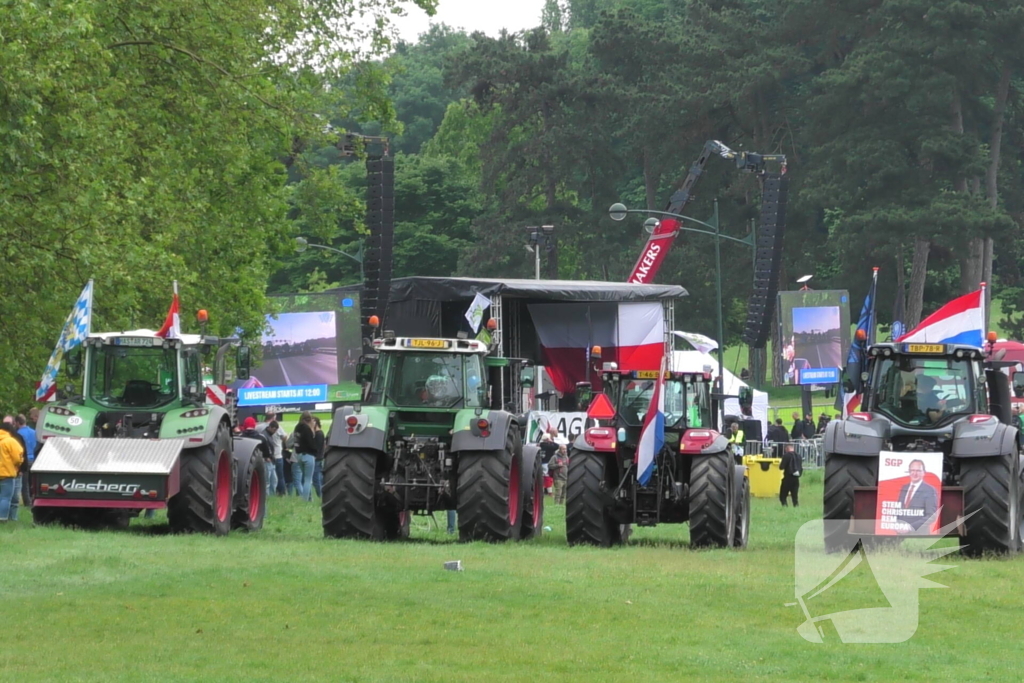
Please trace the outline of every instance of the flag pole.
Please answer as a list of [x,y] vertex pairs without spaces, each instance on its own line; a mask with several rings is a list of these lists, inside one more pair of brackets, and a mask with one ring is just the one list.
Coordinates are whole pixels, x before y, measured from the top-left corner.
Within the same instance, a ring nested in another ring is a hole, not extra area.
[[89,315],[86,330],[86,338],[91,334],[91,327],[93,306],[94,290],[94,281],[91,277],[87,283],[89,291],[88,300],[88,307]]
[[988,306],[986,305],[987,287],[987,282],[981,282],[980,285],[981,294],[980,299],[980,303],[982,310],[982,320],[984,328],[982,331],[983,342],[985,341],[987,334],[989,325],[988,316]]
[[869,315],[869,326],[867,342],[867,346],[873,345],[876,340],[876,331],[877,325],[876,312],[877,284],[879,267],[873,267],[873,279],[871,289],[871,309]]

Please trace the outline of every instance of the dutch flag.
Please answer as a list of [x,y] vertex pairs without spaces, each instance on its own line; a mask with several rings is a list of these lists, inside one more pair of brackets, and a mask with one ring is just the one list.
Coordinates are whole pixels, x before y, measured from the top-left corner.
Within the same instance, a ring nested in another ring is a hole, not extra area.
[[637,480],[642,485],[647,485],[653,473],[656,456],[663,446],[665,441],[664,385],[665,361],[663,357],[658,378],[655,382],[654,392],[651,399],[650,406],[646,415],[640,436],[635,459],[637,466]]
[[929,316],[914,329],[895,340],[899,342],[962,344],[982,347],[984,338],[984,288],[951,301]]

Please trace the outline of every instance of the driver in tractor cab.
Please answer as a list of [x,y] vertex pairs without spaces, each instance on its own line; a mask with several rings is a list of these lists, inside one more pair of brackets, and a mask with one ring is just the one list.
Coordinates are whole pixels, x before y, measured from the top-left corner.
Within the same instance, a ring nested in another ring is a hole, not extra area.
[[458,394],[453,392],[454,386],[451,378],[444,375],[431,375],[426,382],[424,392],[425,397],[424,401],[426,405],[437,407],[447,407],[451,405],[453,401],[458,399]]
[[923,414],[929,422],[936,422],[942,417],[945,407],[945,401],[941,399],[935,389],[936,381],[933,377],[922,374],[922,369],[917,368],[913,379],[905,384],[903,394],[901,398],[901,406],[906,414],[915,416]]

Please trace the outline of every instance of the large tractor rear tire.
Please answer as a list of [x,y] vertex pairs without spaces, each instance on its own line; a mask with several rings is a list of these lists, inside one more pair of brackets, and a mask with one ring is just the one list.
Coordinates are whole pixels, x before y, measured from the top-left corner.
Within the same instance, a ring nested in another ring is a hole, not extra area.
[[522,525],[521,538],[525,540],[540,537],[543,532],[545,495],[544,495],[542,458],[538,452],[533,460],[532,471],[528,473],[529,477],[528,481],[524,481],[526,488],[524,495],[524,510],[522,516]]
[[1021,484],[1018,457],[1015,453],[1001,456],[959,459],[960,482],[964,490],[965,535],[960,538],[963,555],[978,556],[984,553],[1014,553],[1020,551],[1022,546],[1022,531]]
[[231,449],[232,441],[227,426],[222,423],[218,428],[217,433],[211,444],[198,448],[185,450],[180,457],[180,491],[168,501],[168,520],[173,531],[182,532],[212,533],[219,536],[226,535],[230,532],[236,473]]
[[693,457],[690,480],[689,521],[691,543],[693,547],[730,547],[734,544],[736,529],[736,506],[734,500],[734,458],[729,451]]
[[850,552],[856,544],[856,537],[849,534],[849,522],[853,515],[853,502],[854,486],[872,487],[878,484],[877,474],[878,459],[873,457],[827,454],[825,458],[824,492],[823,501],[824,535],[825,551],[830,552]]
[[326,454],[323,465],[322,512],[324,536],[336,538],[357,538],[381,541],[399,538],[403,532],[408,536],[408,514],[403,524],[399,513],[383,504],[377,485],[378,478],[377,469],[379,454],[373,450],[355,449],[332,449]]
[[460,541],[476,541],[501,542],[520,539],[522,530],[522,519],[523,496],[521,457],[512,434],[508,434],[505,449],[500,451],[468,451],[458,453],[457,513]]
[[735,532],[733,542],[733,548],[745,549],[748,545],[751,506],[750,501],[750,486],[748,477],[744,476],[745,467],[736,467],[734,473],[736,497],[735,506],[736,510],[735,521]]
[[610,513],[614,502],[612,492],[616,484],[608,470],[608,459],[601,454],[585,452],[575,452],[570,455],[566,492],[566,532],[569,545],[592,545],[604,547],[621,544],[623,540],[622,528]]
[[258,447],[253,452],[243,472],[239,472],[232,519],[232,529],[243,529],[249,532],[254,532],[262,529],[264,522],[266,510],[266,488],[267,484],[266,465],[261,451]]

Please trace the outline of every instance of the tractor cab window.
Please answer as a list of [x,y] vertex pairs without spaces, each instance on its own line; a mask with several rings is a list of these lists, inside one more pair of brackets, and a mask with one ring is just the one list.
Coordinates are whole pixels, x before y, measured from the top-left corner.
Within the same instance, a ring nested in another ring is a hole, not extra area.
[[977,405],[977,362],[965,359],[896,356],[880,361],[877,366],[875,409],[896,421],[911,426],[929,426],[946,422],[953,416],[974,413]]
[[447,408],[466,407],[484,407],[483,370],[479,356],[462,354],[412,352],[387,354],[385,368],[378,375],[375,385],[381,382],[387,387],[386,396],[398,406]]
[[686,408],[687,426],[691,428],[706,428],[711,426],[711,408],[710,385],[700,382],[686,384]]
[[[184,375],[184,383],[186,387],[191,387],[193,391],[198,391],[200,387],[201,373],[201,363],[197,351],[193,349],[185,352],[183,355]],[[169,377],[163,377],[160,381],[165,382],[169,380]]]
[[[618,415],[627,425],[638,426],[643,425],[653,397],[656,381],[647,379],[631,379],[620,381],[618,388]],[[669,381],[664,383],[664,400],[665,426],[669,428],[675,426],[686,413],[687,398],[683,382]]]
[[104,344],[95,348],[91,362],[89,397],[104,407],[119,409],[140,408],[147,409],[162,406],[176,399],[178,395],[176,350],[171,349],[109,345]]

